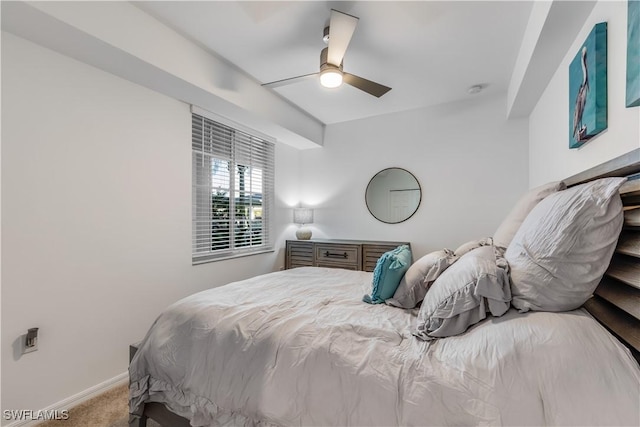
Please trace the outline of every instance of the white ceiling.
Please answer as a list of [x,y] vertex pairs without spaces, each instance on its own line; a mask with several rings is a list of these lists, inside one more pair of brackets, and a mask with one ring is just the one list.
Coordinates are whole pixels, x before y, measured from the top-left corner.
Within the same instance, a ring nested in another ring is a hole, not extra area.
[[456,101],[470,96],[466,89],[475,84],[489,85],[479,96],[506,91],[532,6],[530,1],[378,1],[374,2],[354,1],[339,2],[325,1],[254,2],[236,1],[153,1],[133,3],[144,11],[233,64],[259,82],[264,83],[318,71],[323,29],[327,25],[331,8],[359,17],[359,22],[344,59],[344,71],[393,87],[391,91],[379,99],[348,85],[335,89],[324,89],[315,78],[272,89],[295,105],[327,124]]

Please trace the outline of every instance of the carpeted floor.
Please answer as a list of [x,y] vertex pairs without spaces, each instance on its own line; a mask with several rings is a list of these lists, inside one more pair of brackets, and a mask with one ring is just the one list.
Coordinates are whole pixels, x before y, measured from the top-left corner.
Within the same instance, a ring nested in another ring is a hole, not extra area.
[[[108,391],[85,402],[69,410],[69,419],[65,420],[55,420],[47,421],[38,425],[38,427],[128,427],[128,385],[123,385]],[[148,420],[147,427],[161,427],[152,420]]]

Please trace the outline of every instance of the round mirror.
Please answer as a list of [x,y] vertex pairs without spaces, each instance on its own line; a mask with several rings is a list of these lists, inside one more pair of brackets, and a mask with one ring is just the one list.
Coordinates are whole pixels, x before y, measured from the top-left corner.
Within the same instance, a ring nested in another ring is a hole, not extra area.
[[404,169],[395,167],[385,169],[377,173],[370,181],[367,187],[365,196],[367,208],[374,217],[383,222],[393,224],[403,222],[412,216],[417,210],[421,201],[421,189],[418,181],[413,174]]

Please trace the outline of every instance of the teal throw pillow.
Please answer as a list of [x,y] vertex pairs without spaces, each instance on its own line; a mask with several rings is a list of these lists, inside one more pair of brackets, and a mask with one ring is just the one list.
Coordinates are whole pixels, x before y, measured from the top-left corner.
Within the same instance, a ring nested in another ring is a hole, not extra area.
[[389,252],[384,253],[378,260],[373,273],[372,290],[371,295],[365,295],[362,301],[372,304],[378,304],[393,296],[402,278],[411,265],[412,255],[411,251],[408,245],[402,245]]

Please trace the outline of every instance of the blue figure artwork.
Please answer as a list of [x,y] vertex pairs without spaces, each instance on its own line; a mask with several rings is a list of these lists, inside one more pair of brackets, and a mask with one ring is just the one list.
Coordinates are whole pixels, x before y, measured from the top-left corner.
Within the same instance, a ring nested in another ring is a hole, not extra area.
[[569,67],[569,130],[570,148],[577,148],[607,128],[607,68],[606,23],[599,23],[593,29],[579,50]]
[[640,0],[628,0],[627,42],[627,64],[626,87],[626,107],[632,107],[640,106]]

